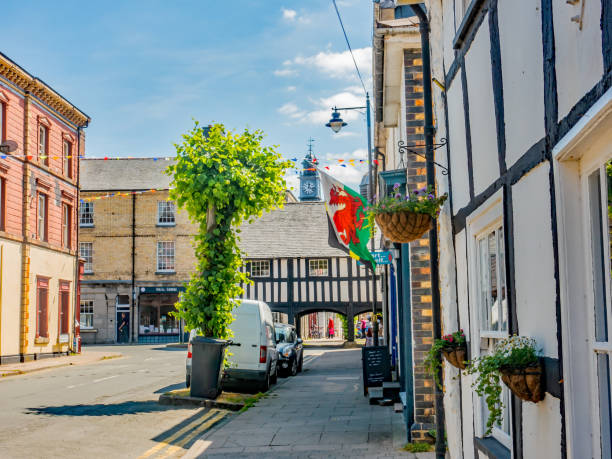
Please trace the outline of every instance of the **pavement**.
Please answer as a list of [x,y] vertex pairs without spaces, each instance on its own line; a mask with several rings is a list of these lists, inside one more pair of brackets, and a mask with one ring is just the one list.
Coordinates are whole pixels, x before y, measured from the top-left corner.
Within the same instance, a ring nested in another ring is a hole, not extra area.
[[247,411],[231,418],[205,434],[194,443],[184,458],[286,458],[306,457],[395,458],[434,458],[434,453],[409,453],[401,450],[406,441],[406,431],[401,413],[394,413],[391,407],[369,405],[368,399],[363,396],[361,377],[361,353],[360,349],[325,348],[317,350],[308,350],[309,354],[303,373],[286,379],[279,379],[279,384],[271,391],[269,396]]
[[[226,411],[193,407],[167,407],[158,404],[159,394],[184,387],[186,350],[167,348],[163,345],[133,345],[129,346],[86,346],[82,355],[92,357],[88,364],[83,356],[78,364],[61,366],[14,376],[0,378],[0,458],[80,458],[85,457],[108,458],[155,458],[180,457],[205,431],[232,414]],[[120,353],[124,357],[100,360],[94,359],[110,353]],[[64,358],[56,358],[31,363],[58,364]]]
[[11,364],[5,364],[0,366],[0,377],[20,375],[33,372],[38,371],[67,366],[92,364],[98,361],[122,357],[121,352],[117,352],[110,349],[93,350],[88,348],[83,348],[81,354],[78,354],[66,356],[45,358],[40,360],[35,360],[27,362]]

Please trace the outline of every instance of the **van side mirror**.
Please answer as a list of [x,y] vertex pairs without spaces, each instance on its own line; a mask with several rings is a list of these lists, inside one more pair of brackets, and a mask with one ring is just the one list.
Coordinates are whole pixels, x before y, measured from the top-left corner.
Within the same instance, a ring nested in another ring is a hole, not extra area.
[[304,341],[300,338],[297,338],[297,344],[302,344],[303,342]]

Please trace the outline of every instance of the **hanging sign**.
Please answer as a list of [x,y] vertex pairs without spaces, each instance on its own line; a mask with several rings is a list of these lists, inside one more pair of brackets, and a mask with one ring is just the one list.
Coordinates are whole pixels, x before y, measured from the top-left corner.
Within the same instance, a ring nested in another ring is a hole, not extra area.
[[375,260],[377,265],[391,264],[393,260],[393,256],[391,251],[374,251],[376,252],[372,252],[372,254]]

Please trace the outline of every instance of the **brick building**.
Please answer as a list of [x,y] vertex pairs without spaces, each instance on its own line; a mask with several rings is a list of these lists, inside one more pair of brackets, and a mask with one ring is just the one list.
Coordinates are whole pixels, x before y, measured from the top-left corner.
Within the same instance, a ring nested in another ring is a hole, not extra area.
[[0,54],[0,136],[2,141],[16,141],[17,149],[0,155],[0,363],[22,361],[68,352],[72,346],[76,295],[77,257],[76,247],[77,243],[76,211],[77,207],[79,170],[77,157],[84,154],[85,146],[83,129],[89,124],[90,118],[49,86],[20,67],[5,56]]
[[[426,187],[425,159],[412,153],[405,153],[399,146],[409,146],[412,150],[424,155],[424,119],[421,47],[419,30],[411,9],[388,2],[388,7],[382,4],[375,4],[374,11],[375,28],[374,37],[374,116],[375,120],[374,143],[379,164],[377,175],[379,195],[391,194],[394,183],[400,184],[402,193]],[[396,255],[393,264],[387,267],[387,286],[391,334],[390,339],[392,360],[398,370],[406,423],[410,440],[425,440],[435,421],[433,380],[426,372],[423,366],[424,359],[433,342],[431,288],[428,232],[421,239],[408,244],[394,244],[384,239],[380,242],[383,249],[393,249]]]

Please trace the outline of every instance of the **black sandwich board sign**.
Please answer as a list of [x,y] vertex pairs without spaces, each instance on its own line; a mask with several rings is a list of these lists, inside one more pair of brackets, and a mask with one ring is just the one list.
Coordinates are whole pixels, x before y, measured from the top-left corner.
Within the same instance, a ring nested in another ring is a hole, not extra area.
[[368,346],[362,348],[362,362],[363,370],[364,396],[367,395],[367,387],[381,387],[383,382],[391,380],[390,361],[388,350],[386,346]]

